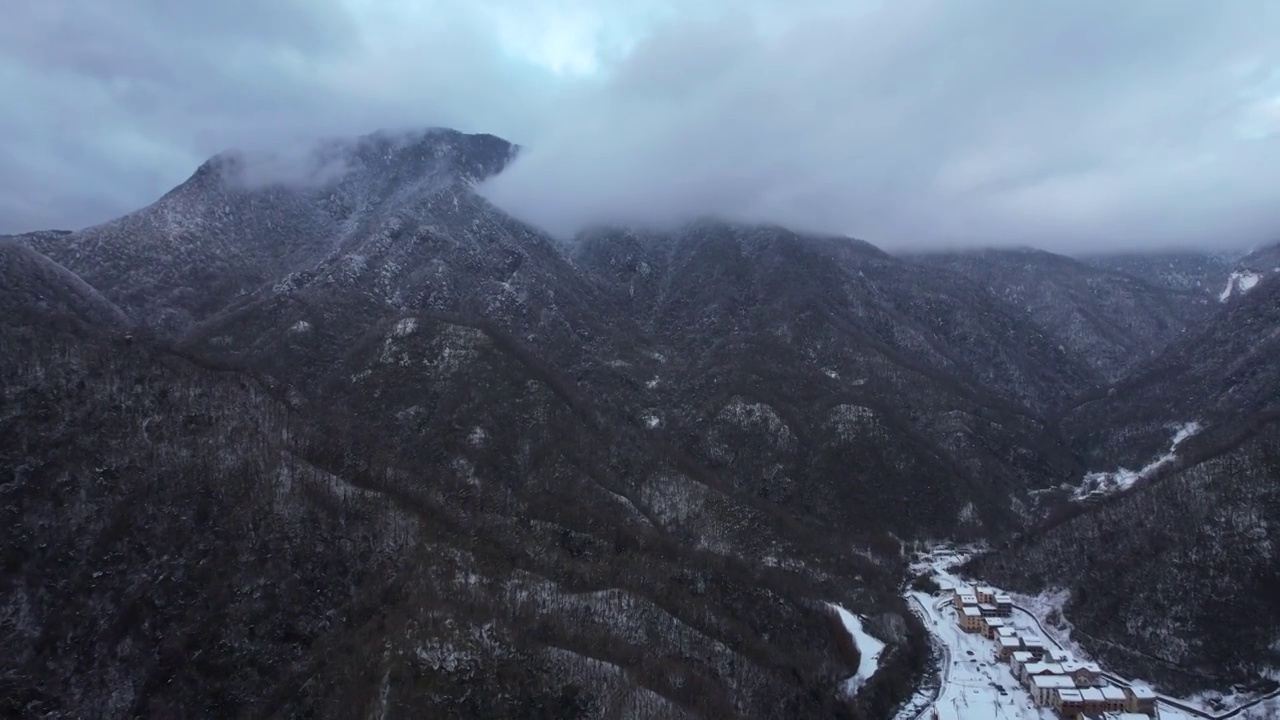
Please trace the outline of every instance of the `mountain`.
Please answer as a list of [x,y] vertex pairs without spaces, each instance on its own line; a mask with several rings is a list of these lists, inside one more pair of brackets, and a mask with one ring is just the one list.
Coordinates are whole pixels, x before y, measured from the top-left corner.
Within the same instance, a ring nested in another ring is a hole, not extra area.
[[[1050,339],[1086,364],[1099,384],[1112,382],[1158,353],[1189,330],[1199,327],[1217,308],[1201,287],[1211,272],[1193,264],[1190,256],[1167,261],[1167,266],[1150,258],[1109,258],[1110,262],[1087,262],[1037,250],[1017,249],[940,253],[917,256],[922,262],[940,266],[980,282],[1013,306],[1023,309]],[[1212,269],[1212,263],[1196,258]]]
[[[1232,409],[1269,410],[1267,347],[1246,347],[1276,325],[1269,279],[1232,298],[1048,254],[1018,252],[896,258],[862,241],[707,220],[661,231],[600,226],[564,243],[502,212],[479,189],[519,151],[501,139],[440,129],[324,142],[303,155],[222,153],[150,207],[78,233],[37,233],[0,240],[1,454],[11,468],[0,641],[13,650],[0,664],[10,714],[379,717],[887,717],[929,665],[926,630],[901,600],[905,540],[944,538],[1047,544],[1066,522],[1105,522],[1107,504],[1059,506],[1059,489],[1168,440],[1168,423],[1200,418],[1206,429],[1177,449],[1179,458],[1236,457],[1256,474],[1270,467],[1261,421],[1227,422]],[[886,648],[856,698],[842,693],[862,654],[828,604],[859,613]],[[1205,388],[1179,415],[1161,410],[1178,382]],[[1221,393],[1226,377],[1257,398]]]
[[0,294],[0,315],[12,318],[29,312],[51,318],[71,317],[102,326],[127,326],[128,320],[124,313],[78,276],[15,239],[0,237],[0,284],[4,289]]
[[1218,312],[1202,329],[1185,337],[1098,396],[1088,396],[1064,418],[1064,427],[1092,469],[1106,469],[1120,465],[1133,467],[1166,447],[1173,428],[1193,421],[1206,427],[1205,437],[1192,439],[1191,443],[1206,442],[1220,433],[1232,433],[1236,424],[1277,406],[1276,388],[1280,387],[1280,367],[1273,361],[1280,346],[1280,275],[1272,275],[1230,302],[1220,304]]
[[[156,204],[115,223],[70,235],[19,237],[28,267],[53,266],[32,247],[68,262],[141,327],[126,337],[87,317],[59,331],[5,316],[6,463],[23,470],[12,485],[6,604],[4,687],[16,712],[120,717],[201,711],[216,716],[452,713],[464,717],[644,717],[879,716],[907,693],[927,658],[923,630],[896,594],[900,547],[877,525],[833,537],[825,525],[735,486],[638,411],[648,388],[633,373],[662,366],[661,353],[553,241],[487,205],[473,190],[477,168],[495,170],[511,150],[442,131],[374,153],[385,165],[364,171],[361,140],[336,160],[345,170],[313,186],[248,185],[243,171],[217,158]],[[860,657],[828,602],[857,610],[889,645],[855,702],[839,691]],[[76,687],[82,667],[105,681]]]
[[1280,555],[1273,539],[1280,515],[1280,414],[1270,411],[1228,444],[1193,455],[1186,466],[996,553],[981,557],[968,568],[986,580],[1030,594],[1066,589],[1069,594],[1061,616],[1068,621],[1072,637],[1119,675],[1154,679],[1166,692],[1187,693],[1255,683],[1280,664]]
[[1170,691],[1188,692],[1254,682],[1275,672],[1280,644],[1280,558],[1271,539],[1280,516],[1280,401],[1280,368],[1274,360],[1280,340],[1280,279],[1265,276],[1247,292],[1222,304],[1209,323],[1139,368],[1100,397],[1091,397],[1064,418],[1065,429],[1092,470],[1133,469],[1166,452],[1174,430],[1196,424],[1163,460],[1152,465],[1128,491],[1060,513],[1046,525],[975,561],[969,570],[992,582],[1031,594],[1065,588],[1069,595],[1062,615],[1069,620],[1074,638],[1121,673],[1151,678]]

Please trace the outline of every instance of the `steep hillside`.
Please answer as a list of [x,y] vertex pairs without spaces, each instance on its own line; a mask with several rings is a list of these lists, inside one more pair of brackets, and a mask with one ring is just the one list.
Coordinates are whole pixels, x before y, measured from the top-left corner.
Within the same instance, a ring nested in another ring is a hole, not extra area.
[[1197,285],[1202,279],[1182,283],[1185,287],[1175,288],[1141,279],[1153,272],[1113,258],[1112,264],[1142,274],[1134,275],[1037,250],[989,250],[914,256],[918,261],[947,268],[981,283],[1015,307],[1024,310],[1051,341],[1068,350],[1070,356],[1086,363],[1099,383],[1115,381],[1131,369],[1152,358],[1185,333],[1197,329],[1216,310],[1216,303]]
[[126,326],[128,321],[124,313],[76,275],[15,239],[0,238],[0,285],[5,289],[0,294],[0,316],[12,317],[24,313],[39,313],[55,317],[71,317],[79,319],[92,326]]
[[981,558],[970,568],[982,578],[1029,594],[1063,587],[1071,592],[1063,614],[1073,627],[1072,637],[1119,674],[1152,678],[1172,692],[1187,692],[1251,681],[1280,667],[1280,551],[1274,544],[1275,529],[1280,523],[1280,415],[1273,412],[1260,417],[1231,445],[1204,450],[1204,460],[1124,495],[1001,552]]
[[1280,346],[1280,275],[1266,278],[1238,299],[1224,304],[1200,332],[1180,340],[1159,357],[1143,365],[1100,396],[1087,397],[1064,421],[1067,432],[1092,469],[1101,470],[1139,465],[1166,447],[1173,427],[1195,421],[1205,426],[1204,437],[1187,441],[1192,445],[1232,431],[1238,421],[1275,407],[1280,400],[1280,365],[1274,361]]
[[[5,315],[0,326],[0,463],[15,470],[5,486],[0,615],[0,694],[5,714],[116,717],[152,716],[469,717],[763,717],[774,712],[841,717],[879,716],[904,693],[924,657],[923,632],[892,593],[896,571],[743,503],[677,455],[642,447],[650,462],[637,467],[642,436],[595,427],[571,398],[489,334],[441,320],[392,331],[396,344],[357,347],[372,369],[365,398],[337,396],[330,412],[294,413],[250,376],[190,361],[140,339],[113,337],[43,307]],[[852,706],[838,688],[858,667],[858,654],[825,604],[832,600],[868,614],[877,633],[892,643],[879,672]],[[399,354],[437,359],[429,386],[401,385]],[[403,411],[390,397],[421,404]]]
[[349,237],[361,237],[390,213],[446,182],[474,182],[503,168],[514,148],[498,138],[438,129],[403,135],[376,134],[349,141],[328,141],[300,160],[227,152],[204,163],[191,178],[152,205],[111,222],[71,234],[37,233],[21,239],[82,277],[142,323],[176,333],[220,310],[236,298],[342,252]]

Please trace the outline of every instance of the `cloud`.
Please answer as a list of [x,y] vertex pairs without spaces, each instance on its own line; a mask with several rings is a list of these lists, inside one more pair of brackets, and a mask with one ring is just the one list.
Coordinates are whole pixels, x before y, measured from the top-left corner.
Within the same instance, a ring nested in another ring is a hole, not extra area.
[[601,85],[583,89],[565,104],[555,131],[536,140],[511,169],[485,190],[499,205],[558,234],[603,221],[669,223],[708,214],[860,236],[890,248],[964,243],[1037,245],[1074,250],[1169,244],[1241,243],[1280,234],[1280,147],[1275,134],[1280,54],[1267,28],[1276,28],[1277,6],[1252,3],[1130,2],[1021,3],[914,1],[862,5],[849,12],[816,2],[797,9],[782,26],[767,13],[727,13],[696,24],[673,24],[650,35]]
[[86,225],[145,205],[185,178],[207,157],[232,147],[275,160],[263,166],[265,181],[314,173],[290,148],[310,139],[439,125],[502,135],[526,148],[514,166],[483,189],[501,207],[561,235],[599,221],[662,224],[708,215],[854,235],[891,248],[954,244],[1028,244],[1070,250],[1181,244],[1243,243],[1276,238],[1280,218],[1280,47],[1271,40],[1280,6],[1243,0],[1082,0],[1070,3],[922,0],[617,0],[296,0],[202,3],[173,0],[46,0],[14,4],[0,30],[0,92],[13,112],[0,113],[0,232]]

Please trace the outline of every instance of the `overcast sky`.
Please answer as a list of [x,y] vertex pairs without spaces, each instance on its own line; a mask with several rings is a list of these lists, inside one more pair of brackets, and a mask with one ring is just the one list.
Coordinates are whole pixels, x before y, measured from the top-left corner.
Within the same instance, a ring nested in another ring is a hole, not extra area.
[[266,148],[306,138],[435,125],[501,135],[528,148],[519,161],[484,192],[514,213],[562,235],[595,222],[667,222],[709,214],[858,236],[888,248],[952,244],[1024,244],[1073,251],[1193,244],[1248,244],[1280,237],[1280,0],[571,0],[5,0],[0,32],[0,232],[83,227],[143,206],[186,178],[203,159],[226,148]]

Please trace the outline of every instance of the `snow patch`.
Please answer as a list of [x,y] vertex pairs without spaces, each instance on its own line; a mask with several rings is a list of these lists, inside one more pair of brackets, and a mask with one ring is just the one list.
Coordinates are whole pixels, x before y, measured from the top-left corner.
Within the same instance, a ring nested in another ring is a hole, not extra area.
[[304,320],[300,320],[290,327],[290,332],[297,333],[303,333],[312,329],[312,325]]
[[646,427],[650,429],[657,429],[661,424],[661,419],[657,416],[653,414],[647,414],[643,416]]
[[395,325],[392,332],[392,337],[405,337],[413,333],[417,327],[417,319],[412,317],[399,320]]
[[853,696],[877,672],[879,659],[885,647],[883,642],[865,632],[862,618],[851,613],[839,605],[828,603],[829,607],[837,613],[850,636],[853,640],[860,654],[859,667],[856,674],[846,680],[843,687],[846,694]]
[[1245,293],[1257,286],[1261,279],[1259,274],[1249,271],[1236,271],[1231,273],[1225,288],[1219,297],[1219,302],[1227,302],[1237,291],[1241,294]]
[[1176,458],[1176,450],[1181,443],[1200,432],[1204,427],[1198,422],[1192,421],[1176,427],[1168,452],[1151,462],[1140,470],[1134,471],[1124,468],[1109,472],[1094,472],[1086,474],[1080,486],[1073,491],[1072,498],[1076,500],[1107,495],[1128,490],[1140,480],[1148,477],[1161,468],[1173,462]]

